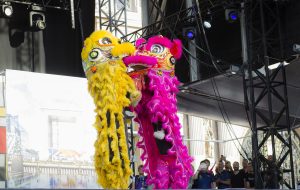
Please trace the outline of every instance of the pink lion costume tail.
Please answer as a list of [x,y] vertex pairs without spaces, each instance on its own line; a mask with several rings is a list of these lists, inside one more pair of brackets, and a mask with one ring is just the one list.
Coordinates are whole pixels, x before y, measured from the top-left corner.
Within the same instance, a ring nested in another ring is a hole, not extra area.
[[138,88],[142,93],[142,98],[135,110],[137,116],[135,120],[139,123],[140,127],[138,132],[141,138],[137,145],[142,151],[141,159],[145,161],[144,170],[148,174],[147,184],[153,184],[155,189],[180,189],[187,188],[190,178],[193,174],[191,163],[194,159],[189,156],[187,147],[183,143],[180,133],[181,126],[177,114],[177,105],[176,94],[178,91],[177,87],[179,82],[174,74],[174,65],[176,61],[181,55],[181,42],[177,40],[172,41],[167,38],[160,36],[151,37],[147,42],[143,39],[139,39],[136,44],[137,50],[135,55],[123,59],[126,66],[131,67],[134,71],[129,74],[135,81]]

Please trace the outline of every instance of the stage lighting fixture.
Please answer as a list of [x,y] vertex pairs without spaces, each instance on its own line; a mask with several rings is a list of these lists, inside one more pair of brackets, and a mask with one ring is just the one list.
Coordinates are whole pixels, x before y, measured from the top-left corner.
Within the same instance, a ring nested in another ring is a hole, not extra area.
[[10,17],[13,15],[13,8],[11,4],[9,3],[11,2],[3,2],[5,3],[1,5],[1,10],[3,17],[9,18]]
[[194,27],[186,27],[188,28],[184,28],[183,31],[183,35],[186,39],[191,40],[195,39],[196,35],[196,31]]
[[234,21],[238,19],[238,13],[235,11],[231,11],[229,14],[230,19]]
[[32,9],[29,13],[29,26],[32,30],[36,31],[40,30],[44,30],[46,28],[46,24],[44,11],[43,7],[38,6],[36,5],[32,5],[31,9]]
[[294,44],[293,47],[293,51],[297,53],[300,53],[300,45],[298,44]]
[[186,33],[186,37],[191,40],[193,40],[195,38],[195,34],[194,30],[187,30]]
[[230,22],[234,22],[238,20],[239,16],[239,13],[237,9],[225,9],[225,14],[226,20]]
[[210,26],[212,26],[210,21],[209,20],[205,20],[203,23],[204,27],[208,29],[212,27]]
[[208,10],[204,18],[203,25],[205,28],[210,29],[212,26],[211,22],[212,24],[212,15],[210,10]]
[[230,65],[230,69],[229,69],[231,74],[233,74],[233,75],[237,74],[241,72],[240,66],[236,65]]

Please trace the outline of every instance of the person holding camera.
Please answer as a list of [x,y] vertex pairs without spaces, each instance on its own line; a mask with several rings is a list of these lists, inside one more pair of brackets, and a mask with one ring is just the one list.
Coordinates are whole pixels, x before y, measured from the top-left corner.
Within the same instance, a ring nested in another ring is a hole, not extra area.
[[212,172],[209,172],[208,167],[208,166],[205,160],[204,160],[200,162],[200,165],[198,169],[193,178],[194,178],[194,183],[192,187],[194,189],[211,189],[215,188],[215,185],[214,176]]

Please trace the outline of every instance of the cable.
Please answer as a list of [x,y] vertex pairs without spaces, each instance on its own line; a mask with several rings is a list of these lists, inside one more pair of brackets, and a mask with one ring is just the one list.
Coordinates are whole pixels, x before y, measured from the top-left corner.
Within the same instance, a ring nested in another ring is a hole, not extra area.
[[[229,117],[227,113],[219,92],[217,85],[215,81],[214,76],[211,81],[215,96],[216,96],[218,100],[217,101],[219,109],[223,118],[224,122],[228,129],[232,129],[231,130],[236,138],[238,138],[237,137],[232,128],[231,123]],[[201,10],[199,6],[198,4],[198,12],[200,20],[200,25],[197,19],[196,22],[199,31],[203,30],[202,31],[204,40],[205,40],[205,44],[207,48],[208,53],[211,59],[211,61],[217,71],[220,73],[220,71],[216,64],[214,63],[214,59],[211,53],[210,49],[206,35],[205,30],[203,26],[203,22],[201,14]],[[242,146],[238,140],[238,142],[245,155],[248,157],[246,152]],[[241,153],[237,147],[235,143],[234,144],[242,157],[244,157]],[[228,130],[231,137],[233,137],[232,136],[229,130]],[[196,3],[195,0],[194,1],[194,3]],[[200,26],[201,23],[201,28]],[[225,119],[227,118],[227,120]],[[228,120],[228,122],[226,121]],[[229,124],[227,123],[229,122]],[[209,71],[210,73],[210,70]],[[225,117],[226,115],[226,118]]]
[[[209,67],[211,67],[213,66],[209,64],[204,62],[201,60],[200,60],[189,52],[184,46],[182,46],[183,50],[189,54],[189,56],[190,56],[201,63],[202,64]],[[174,31],[174,30],[171,29],[169,25],[165,22],[165,19],[164,16],[161,22],[164,24],[171,34],[171,35],[173,38],[177,38],[177,36]],[[160,7],[156,7],[158,6],[154,4],[155,7],[157,8],[161,15],[163,15],[163,12],[158,8]],[[189,64],[189,65],[191,64],[185,54],[183,54],[183,55]]]
[[[211,80],[213,88],[215,95],[216,96],[218,100],[217,101],[219,109],[223,118],[223,119],[228,131],[229,131],[229,134],[231,137],[232,138],[231,132],[234,131],[232,129],[232,125],[231,123],[228,115],[222,100],[216,83],[214,78]],[[238,140],[238,142],[241,148],[246,156],[247,157],[248,157],[246,152]],[[234,144],[237,149],[242,157],[244,158],[244,157],[239,150],[236,145],[234,141],[233,142]],[[233,133],[236,139],[237,138],[236,134],[233,132]],[[226,119],[227,117],[227,121]],[[232,130],[229,130],[230,129]]]
[[204,40],[207,47],[207,50],[209,55],[211,59],[211,61],[213,65],[217,71],[217,72],[221,74],[223,73],[220,69],[215,63],[213,59],[213,58],[209,45],[206,35],[205,30],[203,26],[203,22],[202,18],[201,11],[199,4],[197,2],[199,1],[193,0],[194,4],[194,8],[196,4],[197,5],[198,13],[200,22],[202,27],[199,26],[198,18],[197,20],[196,18],[196,22],[199,32],[202,32],[203,34]]
[[[213,59],[213,57],[210,50],[204,29],[205,28],[202,28],[204,37],[205,38],[205,42],[208,50],[208,53],[211,59],[211,61],[215,69],[221,74],[223,73],[218,67],[215,63]],[[228,127],[228,124],[225,118],[219,101],[221,101],[224,109],[224,106],[222,100],[221,100],[219,92],[218,93],[218,97],[213,84],[213,88],[216,96],[217,97],[219,98],[218,105],[218,106],[220,110],[225,123]],[[172,34],[173,37],[176,37],[176,35],[173,30],[171,30],[169,26],[166,24],[164,19],[162,19],[162,22],[165,23],[168,29]],[[203,27],[203,23],[201,15],[200,8],[198,8],[200,14],[199,14],[202,27]],[[233,140],[233,142],[240,155],[244,158],[244,157],[240,151],[237,147],[237,146]],[[200,32],[200,27],[198,22],[196,18],[196,22],[199,30]],[[248,155],[247,154],[241,145],[239,141],[238,141],[242,149],[246,155]],[[186,49],[185,47],[182,48],[186,51],[192,56]],[[230,121],[228,116],[226,112],[225,112],[228,119]],[[159,8],[160,14],[162,14],[162,12]],[[230,132],[229,132],[230,135],[232,139],[232,136]],[[202,62],[200,59],[199,62]],[[185,55],[184,55],[186,59],[187,59]],[[214,82],[214,77],[213,80]],[[236,135],[235,136],[237,139]],[[194,59],[194,56],[193,57]],[[211,68],[211,65],[210,66]],[[210,76],[210,73],[209,74]]]
[[[205,29],[202,27],[203,32],[205,41],[208,51],[208,53],[211,59],[211,61],[215,69],[221,74],[223,73],[215,63],[209,47],[207,37],[206,39]],[[221,112],[221,113],[226,125],[228,125],[228,124],[225,118],[224,114],[220,105],[220,101],[222,104],[224,109],[224,106],[222,101],[219,93],[219,91],[217,96],[216,90],[214,84],[213,87],[216,97],[218,97],[219,98],[218,105]],[[162,22],[166,24],[167,30],[168,29],[171,32],[173,37],[176,37],[176,34],[174,32],[165,22],[164,18],[163,20],[162,18]],[[203,27],[203,21],[201,15],[200,8],[198,8],[198,13]],[[201,31],[200,28],[198,21],[197,23],[196,21],[199,31]],[[243,157],[243,156],[237,147],[235,143],[234,143],[241,156]],[[162,12],[158,7],[158,9],[160,12],[161,15],[162,13]],[[229,118],[226,112],[225,112],[227,116],[228,120]],[[185,49],[187,48],[183,47],[184,50],[187,50]],[[241,143],[238,140],[239,144]],[[241,148],[243,149],[242,145]],[[213,80],[214,82],[214,77]],[[197,19],[195,20],[197,21]]]

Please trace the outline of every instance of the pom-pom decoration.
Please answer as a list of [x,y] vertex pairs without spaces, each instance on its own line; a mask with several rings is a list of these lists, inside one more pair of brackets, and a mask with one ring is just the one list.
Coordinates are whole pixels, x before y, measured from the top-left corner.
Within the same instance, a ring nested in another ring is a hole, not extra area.
[[98,182],[103,188],[118,189],[123,189],[128,188],[131,172],[130,164],[126,139],[124,117],[124,109],[132,105],[136,105],[140,98],[140,92],[136,90],[134,82],[126,73],[126,68],[122,60],[123,57],[131,54],[135,51],[135,47],[129,43],[120,43],[119,39],[115,37],[108,31],[101,30],[94,32],[85,40],[81,55],[84,70],[88,80],[88,89],[94,101],[95,106],[96,120],[94,126],[97,131],[97,138],[94,145],[95,149],[94,160],[95,167],[98,178]]

